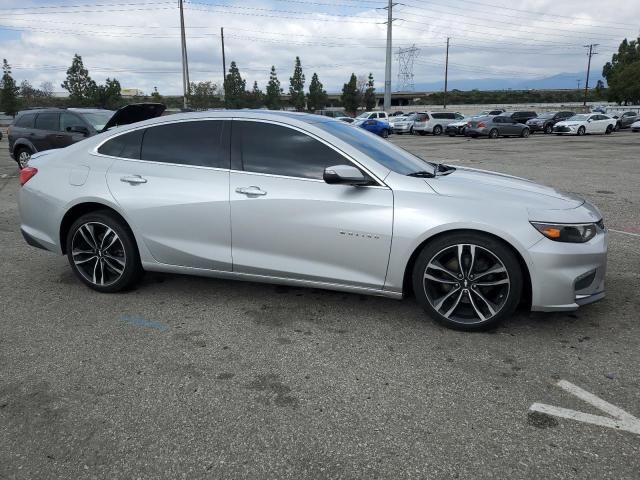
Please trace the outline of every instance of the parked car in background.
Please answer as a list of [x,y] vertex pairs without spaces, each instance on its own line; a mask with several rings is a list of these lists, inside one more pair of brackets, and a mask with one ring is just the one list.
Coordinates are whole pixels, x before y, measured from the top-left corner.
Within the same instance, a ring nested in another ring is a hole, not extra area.
[[391,132],[391,130],[388,122],[380,120],[374,119],[367,119],[365,120],[356,120],[353,125],[357,126],[382,137],[387,138]]
[[8,129],[9,151],[11,156],[17,163],[20,169],[24,168],[32,155],[38,152],[59,148],[63,148],[116,126],[129,124],[160,116],[166,108],[164,104],[154,103],[129,104],[116,111],[99,109],[79,108],[50,108],[20,111]]
[[320,110],[316,110],[314,113],[317,115],[328,116],[326,117],[335,118],[343,117],[347,116],[346,112],[343,110],[327,110],[324,109]]
[[345,116],[342,116],[338,117],[333,117],[337,120],[343,121],[343,122],[351,124],[355,122],[355,119],[351,117]]
[[[534,311],[568,311],[601,300],[604,296],[608,234],[599,210],[581,198],[513,176],[425,161],[392,144],[338,121],[307,114],[242,110],[179,114],[125,127],[74,145],[65,151],[40,152],[21,173],[18,200],[21,233],[29,245],[67,256],[70,268],[81,283],[102,294],[134,288],[146,271],[264,282],[400,298],[410,291],[430,317],[453,329],[478,330],[493,327],[522,305]],[[63,180],[79,178],[78,172],[90,171],[81,188]],[[51,272],[33,268],[30,274],[58,277],[56,261]]]
[[391,116],[402,116],[406,115],[405,112],[401,111],[397,111],[393,113],[392,112]]
[[500,137],[500,136],[507,137],[511,136],[528,137],[530,133],[529,127],[512,119],[507,116],[498,115],[493,117],[489,116],[485,117],[474,118],[469,121],[464,135],[474,138],[484,136],[493,139]]
[[413,125],[415,121],[419,114],[417,113],[412,113],[405,116],[399,117],[389,122],[393,132],[401,135],[406,133],[409,134],[413,134]]
[[640,115],[635,111],[627,111],[623,112],[611,113],[608,115],[617,120],[616,125],[616,130],[630,128],[631,125],[640,119]]
[[501,116],[510,118],[518,123],[525,124],[530,120],[537,117],[536,112],[532,111],[514,111],[512,112],[504,112],[499,115]]
[[529,120],[526,123],[532,133],[540,131],[550,135],[553,131],[553,128],[556,123],[563,121],[575,116],[575,112],[561,111],[559,112],[546,112],[541,114],[537,117]]
[[379,112],[365,111],[356,117],[357,121],[369,119],[375,119],[383,121],[388,123],[389,119],[387,112]]
[[493,110],[488,110],[480,112],[477,116],[477,117],[482,116],[496,116],[501,114],[505,112],[507,110],[503,109],[495,109]]
[[630,126],[632,132],[640,132],[640,121],[637,121]]
[[427,112],[423,113],[420,113],[416,118],[413,125],[413,132],[421,135],[425,135],[430,132],[434,135],[441,135],[444,131],[447,125],[457,120],[461,120],[465,117],[459,113],[445,112]]
[[457,120],[447,125],[445,129],[445,133],[451,137],[458,135],[464,135],[469,121],[473,118],[477,117],[464,117],[460,120]]
[[567,120],[558,123],[554,126],[553,133],[560,135],[564,134],[581,136],[587,134],[611,134],[615,129],[616,119],[603,114],[595,113],[597,114],[582,114],[576,115]]

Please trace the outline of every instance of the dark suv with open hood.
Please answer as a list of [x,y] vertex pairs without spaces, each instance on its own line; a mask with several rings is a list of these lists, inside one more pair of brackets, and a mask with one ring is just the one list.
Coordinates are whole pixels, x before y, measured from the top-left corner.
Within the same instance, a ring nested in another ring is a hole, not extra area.
[[116,126],[129,124],[160,116],[166,108],[163,104],[155,103],[141,103],[128,105],[116,111],[100,109],[78,108],[51,108],[20,111],[8,129],[9,152],[20,168],[24,168],[33,153],[51,149],[63,148],[86,138],[97,134]]

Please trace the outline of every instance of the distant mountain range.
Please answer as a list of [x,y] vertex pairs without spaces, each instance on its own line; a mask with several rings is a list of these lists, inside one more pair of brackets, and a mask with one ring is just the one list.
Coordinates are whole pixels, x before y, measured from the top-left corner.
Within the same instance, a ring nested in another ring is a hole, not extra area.
[[[538,90],[561,89],[576,89],[578,85],[577,81],[580,80],[580,87],[584,89],[586,76],[586,71],[575,73],[562,73],[548,77],[531,79],[515,78],[511,78],[507,77],[503,78],[465,79],[450,79],[448,87],[450,91],[456,89],[464,91],[475,90],[526,90],[533,89]],[[435,92],[444,90],[443,80],[436,82],[419,82],[415,83],[415,92]],[[604,80],[599,72],[592,71],[590,77],[590,87],[595,87],[598,80]]]

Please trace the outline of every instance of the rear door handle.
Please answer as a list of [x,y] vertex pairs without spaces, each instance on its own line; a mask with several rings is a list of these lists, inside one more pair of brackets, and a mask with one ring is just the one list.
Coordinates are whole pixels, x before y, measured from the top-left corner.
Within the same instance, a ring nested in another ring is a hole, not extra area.
[[247,187],[239,187],[235,189],[236,193],[243,194],[249,196],[263,196],[267,194],[267,192],[260,189],[260,187],[256,186],[251,186]]
[[142,177],[139,175],[134,175],[132,176],[125,176],[120,179],[123,182],[128,183],[132,185],[142,184],[147,183],[147,179]]

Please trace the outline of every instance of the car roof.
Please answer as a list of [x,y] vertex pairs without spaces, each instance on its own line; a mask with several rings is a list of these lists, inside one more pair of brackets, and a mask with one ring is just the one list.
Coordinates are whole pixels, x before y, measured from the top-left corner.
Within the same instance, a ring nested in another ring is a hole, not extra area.
[[22,110],[17,113],[17,115],[21,115],[29,113],[35,114],[38,113],[44,113],[61,112],[68,111],[80,113],[95,113],[106,112],[113,113],[113,111],[108,109],[88,108],[72,108],[50,107],[44,108],[37,108]]

